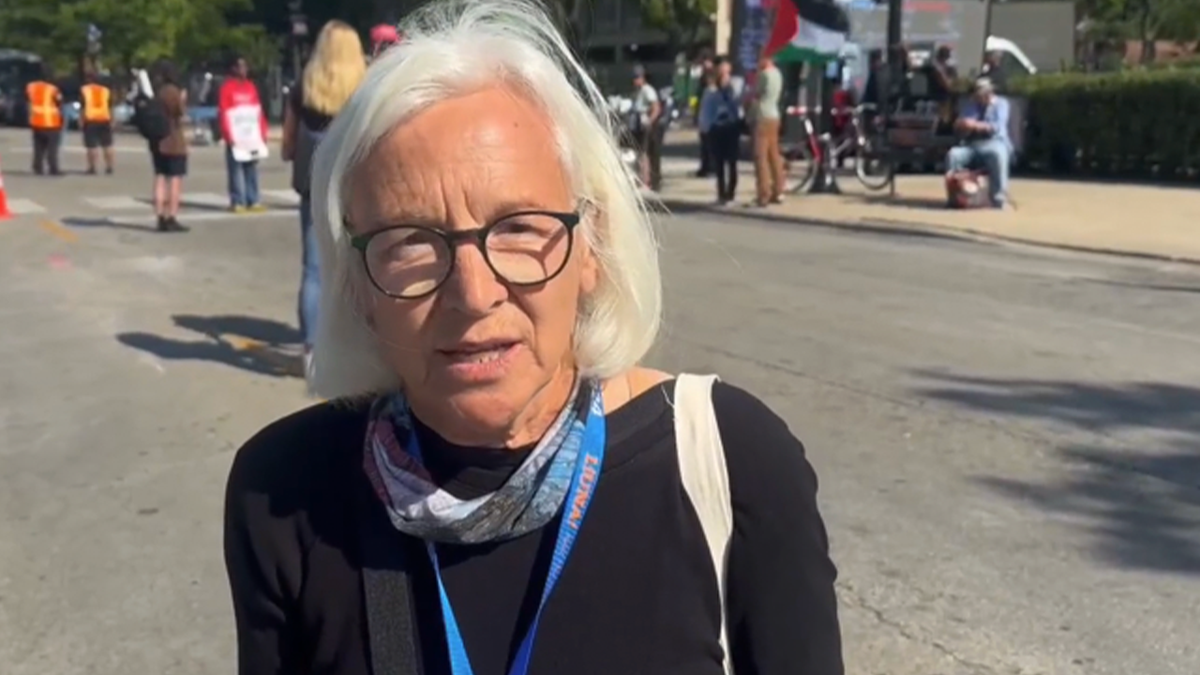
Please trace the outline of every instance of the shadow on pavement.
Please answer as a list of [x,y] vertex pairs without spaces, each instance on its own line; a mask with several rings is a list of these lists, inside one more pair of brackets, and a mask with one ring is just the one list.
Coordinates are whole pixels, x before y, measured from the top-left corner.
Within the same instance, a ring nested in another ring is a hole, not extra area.
[[169,361],[192,360],[217,362],[266,376],[300,378],[304,376],[303,357],[294,345],[300,341],[299,331],[285,324],[267,319],[233,315],[210,316],[176,315],[173,320],[177,326],[202,334],[204,338],[197,340],[180,340],[142,332],[119,333],[115,338],[124,345],[147,352],[161,359]]
[[844,221],[812,218],[777,211],[767,208],[746,208],[740,205],[723,207],[689,200],[663,197],[654,206],[667,211],[672,215],[700,214],[717,217],[742,218],[781,225],[796,225],[873,234],[902,239],[928,239],[985,245],[995,245],[994,243],[943,230],[937,230],[930,227],[913,227],[911,223],[903,227],[875,224],[868,220]]
[[171,318],[177,326],[203,334],[216,339],[224,335],[232,335],[276,346],[296,344],[303,340],[299,330],[291,326],[274,320],[240,315],[223,315],[209,316],[187,315],[175,315]]
[[152,226],[140,225],[132,223],[121,222],[108,218],[97,218],[67,217],[59,221],[64,225],[69,227],[88,228],[102,228],[123,230],[146,233],[155,233],[156,229]]
[[856,195],[855,198],[864,203],[869,204],[919,210],[935,210],[941,212],[948,210],[946,199],[940,199],[917,197],[907,197],[899,195],[893,197],[886,195]]
[[1130,282],[1107,279],[1087,279],[1086,282],[1111,286],[1168,292],[1185,293],[1193,293],[1200,294],[1200,285],[1174,285]]
[[1022,481],[992,476],[979,478],[977,482],[1010,498],[1080,522],[1094,538],[1093,552],[1099,559],[1118,566],[1160,572],[1200,575],[1200,388],[1166,383],[1136,382],[1113,386],[1057,381],[989,379],[921,372],[917,375],[941,384],[916,389],[919,395],[999,417],[1052,420],[1095,433],[1113,435],[1123,431],[1153,431],[1162,437],[1162,441],[1127,441],[1124,449],[1071,443],[1056,449],[1057,456],[1068,466],[1062,478],[1045,481]]
[[[223,204],[216,204],[209,202],[193,201],[184,196],[180,201],[180,208],[184,209],[209,212],[230,212],[230,206]],[[151,207],[155,206],[152,198],[141,197],[136,200]]]

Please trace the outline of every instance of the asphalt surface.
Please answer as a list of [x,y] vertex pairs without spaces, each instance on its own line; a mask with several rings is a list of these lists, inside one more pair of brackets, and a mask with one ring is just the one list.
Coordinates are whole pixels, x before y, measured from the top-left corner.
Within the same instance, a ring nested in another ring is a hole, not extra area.
[[[904,235],[857,234],[683,213],[662,221],[669,320],[654,366],[715,373],[764,397],[806,443],[822,480],[821,496],[838,563],[848,670],[855,675],[1194,675],[1200,671],[1200,287],[1200,269]],[[299,244],[296,214],[283,205],[263,216],[233,216],[200,199],[183,216],[192,233],[156,235],[142,198],[149,185],[148,160],[131,138],[114,176],[29,177],[23,134],[5,131],[0,139],[8,195],[43,207],[0,224],[0,670],[7,675],[216,674],[233,670],[232,624],[221,556],[220,515],[224,478],[236,447],[264,424],[310,402],[294,373]],[[221,194],[222,157],[212,148],[196,150],[187,191]],[[274,158],[263,165],[266,187],[286,193],[287,173]],[[72,150],[64,161],[81,169],[83,155]]]

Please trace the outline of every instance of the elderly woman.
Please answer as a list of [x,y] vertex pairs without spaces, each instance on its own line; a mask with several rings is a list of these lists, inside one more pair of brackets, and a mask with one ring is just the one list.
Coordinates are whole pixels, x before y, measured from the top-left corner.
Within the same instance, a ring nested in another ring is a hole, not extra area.
[[601,94],[536,3],[513,0],[467,0],[429,5],[404,26],[407,39],[379,59],[330,127],[314,158],[313,203],[322,263],[322,296],[310,384],[329,400],[270,425],[241,448],[228,480],[225,547],[238,633],[239,672],[359,675],[720,675],[839,675],[843,672],[832,563],[816,502],[816,476],[786,424],[746,391],[702,376],[671,376],[638,365],[655,339],[662,304],[655,240],[634,179],[620,161]]

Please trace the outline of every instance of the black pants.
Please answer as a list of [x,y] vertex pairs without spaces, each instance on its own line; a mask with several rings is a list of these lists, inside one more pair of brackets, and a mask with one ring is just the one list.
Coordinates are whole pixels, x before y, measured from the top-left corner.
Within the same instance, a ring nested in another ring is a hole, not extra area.
[[700,164],[697,172],[699,176],[704,177],[711,173],[713,169],[712,164],[713,164],[710,149],[709,133],[705,132],[699,133],[700,141]]
[[62,137],[62,130],[33,130],[33,171],[37,174],[43,174],[48,163],[50,174],[55,175],[60,174],[59,155]]
[[734,201],[738,179],[737,167],[740,145],[740,131],[736,125],[728,125],[721,127],[715,127],[708,132],[709,152],[713,169],[716,173],[717,183],[718,201]]

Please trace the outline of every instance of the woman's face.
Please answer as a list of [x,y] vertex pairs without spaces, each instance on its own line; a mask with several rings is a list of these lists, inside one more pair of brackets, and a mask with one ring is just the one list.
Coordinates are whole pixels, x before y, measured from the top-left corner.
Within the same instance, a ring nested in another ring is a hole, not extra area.
[[[488,445],[530,442],[542,432],[522,429],[558,412],[573,380],[572,338],[580,301],[597,286],[597,264],[577,230],[562,272],[547,283],[529,287],[514,286],[497,277],[474,242],[460,241],[453,249],[453,272],[434,294],[415,300],[392,299],[368,284],[371,302],[367,310],[385,359],[403,381],[407,397],[420,418],[449,440],[464,444]],[[534,105],[504,89],[494,88],[437,103],[387,134],[353,173],[347,213],[354,234],[364,234],[394,225],[425,225],[449,232],[479,229],[522,211],[578,212],[579,207],[562,167],[550,119]],[[565,255],[566,237],[553,244]],[[386,259],[402,260],[397,252]]]

